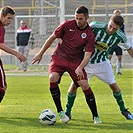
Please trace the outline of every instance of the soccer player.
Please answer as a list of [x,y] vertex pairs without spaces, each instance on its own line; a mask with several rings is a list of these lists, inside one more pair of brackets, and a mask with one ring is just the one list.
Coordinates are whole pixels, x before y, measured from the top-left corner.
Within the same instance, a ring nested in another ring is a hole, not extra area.
[[[90,87],[89,87],[86,73],[84,69],[84,67],[88,62],[91,56],[94,51],[94,44],[95,40],[94,39],[94,35],[92,30],[89,26],[87,22],[87,20],[89,17],[88,13],[88,9],[84,6],[80,6],[76,9],[75,14],[75,19],[71,20],[67,20],[57,27],[53,33],[45,42],[39,53],[34,56],[32,63],[38,62],[39,63],[41,61],[42,57],[45,52],[52,44],[56,38],[60,38],[62,39],[62,43],[61,44],[59,43],[56,48],[54,54],[53,52],[51,63],[49,69],[49,73],[50,91],[58,113],[59,113],[60,120],[63,122],[67,122],[69,121],[69,117],[65,114],[62,108],[60,97],[60,90],[58,85],[64,72],[68,72],[75,83],[78,83],[81,87],[84,93],[86,100],[87,103],[91,110],[93,115],[94,121],[95,123],[95,118],[99,118],[98,116],[96,104],[94,95]],[[85,54],[84,52],[85,49]]]
[[[1,7],[0,14],[0,49],[1,49],[6,52],[10,54],[15,55],[20,61],[21,62],[26,60],[26,59],[23,54],[19,53],[16,51],[8,47],[4,42],[5,30],[4,26],[8,26],[10,24],[14,17],[15,12],[11,7],[7,6],[2,8]],[[4,97],[7,86],[6,81],[5,73],[3,67],[2,61],[0,58],[0,104],[1,102]]]
[[[132,120],[133,120],[133,116],[126,108],[122,97],[122,93],[116,82],[114,74],[112,68],[111,64],[108,58],[108,53],[111,48],[115,45],[121,44],[128,52],[131,56],[133,59],[133,48],[127,44],[126,43],[127,39],[125,34],[120,30],[120,28],[123,24],[124,21],[122,17],[114,15],[114,16],[111,17],[108,24],[101,22],[92,22],[90,23],[90,27],[92,28],[95,35],[95,51],[91,57],[88,64],[86,65],[85,70],[87,73],[89,81],[94,75],[105,83],[109,85],[109,86],[113,92],[113,95],[119,107],[121,112],[127,119]],[[66,113],[70,118],[71,116],[71,110],[76,96],[77,86],[76,84],[72,83],[69,88],[67,96],[68,102],[67,100],[66,109]]]
[[[111,62],[111,59],[113,55],[114,51],[116,53],[117,59],[116,73],[116,74],[120,75],[123,73],[120,72],[122,59],[122,54],[123,52],[121,47],[117,45],[113,46],[109,52],[109,53],[108,57]],[[121,10],[114,10],[113,14],[119,16],[121,15]],[[120,29],[125,33],[125,28],[124,24],[123,24]]]

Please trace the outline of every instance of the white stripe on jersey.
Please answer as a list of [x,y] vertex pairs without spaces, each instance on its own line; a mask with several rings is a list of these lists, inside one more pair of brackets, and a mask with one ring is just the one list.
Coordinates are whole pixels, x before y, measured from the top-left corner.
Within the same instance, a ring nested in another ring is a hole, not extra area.
[[95,42],[99,36],[100,38],[101,30],[99,30],[95,38]]
[[17,30],[17,33],[27,33],[31,32],[31,29],[26,29],[22,30]]
[[118,30],[116,33],[122,38],[124,42],[121,43],[126,43],[127,42],[127,38],[125,38],[125,36],[124,32],[121,32],[121,30]]
[[3,70],[0,65],[0,71],[2,79],[2,84],[4,88],[6,86],[4,80],[5,82],[4,72],[3,74]]

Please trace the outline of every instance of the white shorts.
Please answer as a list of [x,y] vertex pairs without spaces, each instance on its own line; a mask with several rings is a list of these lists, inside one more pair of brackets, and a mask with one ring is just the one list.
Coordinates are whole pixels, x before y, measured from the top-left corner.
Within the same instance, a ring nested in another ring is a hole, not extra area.
[[111,84],[116,82],[113,70],[112,71],[112,67],[111,64],[109,60],[105,61],[101,63],[91,64],[89,62],[85,68],[86,74],[87,72],[88,80],[89,80],[94,76],[98,77],[98,78],[104,82],[104,83]]

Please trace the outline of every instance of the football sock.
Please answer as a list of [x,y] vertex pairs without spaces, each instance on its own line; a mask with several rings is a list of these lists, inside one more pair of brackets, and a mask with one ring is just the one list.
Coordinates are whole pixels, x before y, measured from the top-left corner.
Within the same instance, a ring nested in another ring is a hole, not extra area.
[[69,114],[70,115],[72,107],[73,107],[74,101],[76,97],[76,94],[72,94],[68,93],[67,95],[67,99],[66,110],[67,114]]
[[98,117],[98,114],[96,104],[94,95],[90,87],[89,89],[88,89],[84,91],[83,91],[85,95],[86,101],[92,113],[93,117],[94,119],[94,117]]
[[116,69],[116,73],[119,73],[120,71],[121,66],[121,62],[118,61]]
[[60,111],[63,111],[61,104],[60,97],[60,92],[59,87],[55,88],[50,88],[50,91],[53,99],[57,109],[58,114]]
[[123,100],[121,91],[117,92],[119,93],[113,92],[113,96],[114,96],[116,100],[118,105],[119,105],[121,112],[122,112],[126,109],[124,105],[124,101]]
[[5,90],[1,88],[0,89],[0,104],[2,100],[3,99],[5,94]]

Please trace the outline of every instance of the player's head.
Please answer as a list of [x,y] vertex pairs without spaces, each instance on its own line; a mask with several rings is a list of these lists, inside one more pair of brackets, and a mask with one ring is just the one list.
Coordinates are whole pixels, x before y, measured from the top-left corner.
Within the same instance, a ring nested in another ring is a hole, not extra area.
[[1,7],[0,14],[0,19],[1,23],[5,26],[8,26],[10,24],[14,17],[15,12],[10,6],[6,6],[2,8]]
[[20,23],[21,28],[27,27],[26,26],[26,21],[25,20],[21,20]]
[[119,28],[123,25],[124,21],[123,17],[121,16],[114,15],[110,18],[106,31],[107,29],[107,33],[112,34],[113,34],[119,29],[121,29]]
[[88,9],[84,6],[79,6],[75,11],[75,19],[79,28],[82,29],[84,29],[87,25],[87,19],[89,18],[89,14]]
[[113,13],[114,15],[121,16],[121,10],[114,10]]

